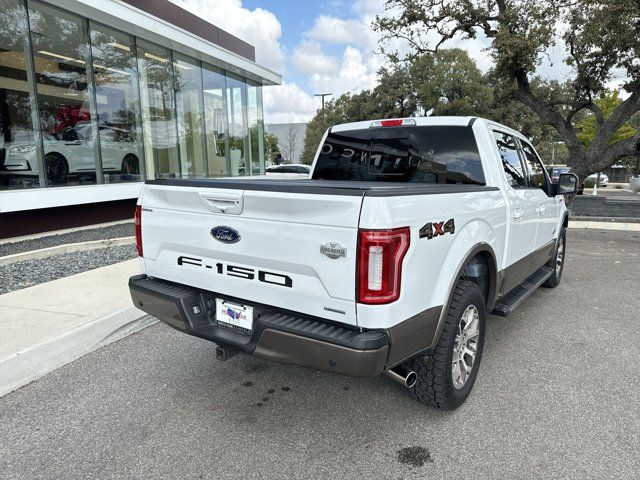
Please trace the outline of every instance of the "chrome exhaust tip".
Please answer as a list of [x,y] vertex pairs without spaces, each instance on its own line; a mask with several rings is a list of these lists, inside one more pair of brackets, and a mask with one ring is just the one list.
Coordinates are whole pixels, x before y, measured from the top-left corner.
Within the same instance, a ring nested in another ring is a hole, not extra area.
[[413,371],[408,369],[401,365],[385,371],[385,373],[391,378],[400,384],[408,388],[414,387],[417,381],[417,374]]

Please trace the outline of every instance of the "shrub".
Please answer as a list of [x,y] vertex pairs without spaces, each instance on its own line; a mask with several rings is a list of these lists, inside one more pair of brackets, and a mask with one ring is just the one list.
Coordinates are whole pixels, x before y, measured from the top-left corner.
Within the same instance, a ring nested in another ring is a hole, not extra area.
[[[586,178],[584,181],[584,187],[587,188],[593,188],[595,184],[596,180],[592,177],[593,178]],[[603,184],[602,180],[601,178],[599,185],[598,183],[598,187],[599,187]]]

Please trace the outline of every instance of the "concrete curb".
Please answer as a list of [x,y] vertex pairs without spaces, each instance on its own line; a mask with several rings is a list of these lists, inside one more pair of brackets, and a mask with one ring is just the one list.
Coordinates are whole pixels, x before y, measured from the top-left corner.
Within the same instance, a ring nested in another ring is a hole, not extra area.
[[28,240],[37,239],[44,237],[59,235],[79,231],[97,229],[117,225],[129,223],[133,223],[134,219],[129,219],[125,220],[122,220],[78,227],[69,228],[34,234],[0,239],[0,245],[19,242]]
[[37,379],[102,347],[141,330],[159,321],[134,307],[129,307],[101,318],[30,347],[0,359],[0,397],[28,384]]
[[640,223],[619,223],[615,222],[593,221],[584,221],[570,220],[568,227],[571,229],[598,229],[605,230],[628,231],[635,231],[640,232]]
[[28,260],[45,258],[54,255],[83,251],[92,250],[100,248],[117,246],[135,243],[135,237],[133,236],[115,238],[66,244],[15,254],[0,257],[0,266],[21,261]]

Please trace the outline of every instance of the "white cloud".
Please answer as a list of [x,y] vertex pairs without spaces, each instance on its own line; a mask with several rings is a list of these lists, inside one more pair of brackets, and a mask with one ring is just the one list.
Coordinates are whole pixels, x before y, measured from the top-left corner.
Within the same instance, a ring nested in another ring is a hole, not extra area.
[[353,2],[352,9],[358,16],[366,20],[373,20],[375,16],[383,13],[385,4],[385,0],[357,0]]
[[265,123],[276,123],[307,122],[312,118],[318,107],[319,103],[314,97],[303,90],[297,84],[284,82],[279,86],[271,86],[263,87],[263,91],[265,118]]
[[303,40],[295,49],[291,59],[294,66],[302,73],[306,74],[321,73],[327,74],[338,71],[339,63],[339,59],[326,55],[322,50],[321,46],[318,42],[311,40]]
[[321,42],[333,43],[349,45],[357,45],[371,50],[377,44],[377,35],[373,31],[369,22],[362,18],[354,19],[343,19],[324,15],[320,15],[315,20],[313,27],[304,34],[305,36]]
[[212,2],[208,0],[172,0],[172,2],[233,35],[238,37],[254,46],[256,51],[256,62],[278,72],[283,72],[284,64],[284,50],[280,42],[282,31],[281,24],[275,15],[271,12],[261,8],[250,10],[242,6],[242,0],[228,0]]
[[380,65],[380,58],[373,55],[368,55],[366,59],[360,50],[350,46],[345,48],[340,68],[333,74],[314,73],[309,80],[310,84],[315,91],[332,92],[336,97],[343,93],[348,92],[356,93],[362,90],[372,88],[376,85],[377,75],[377,71]]

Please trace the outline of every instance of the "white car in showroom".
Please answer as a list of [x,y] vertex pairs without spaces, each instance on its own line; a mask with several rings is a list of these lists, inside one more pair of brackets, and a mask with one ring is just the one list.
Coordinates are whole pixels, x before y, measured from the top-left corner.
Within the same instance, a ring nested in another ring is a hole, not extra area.
[[[56,136],[44,133],[44,158],[47,180],[50,185],[65,184],[70,176],[95,175],[96,171],[95,164],[94,143],[91,123],[78,123],[75,127],[67,129]],[[105,174],[114,173],[131,176],[140,174],[141,145],[132,141],[118,141],[124,135],[113,127],[100,127],[102,169]],[[37,177],[39,172],[35,141],[17,141],[5,145],[4,161],[0,165],[0,177],[5,183],[12,177]]]

